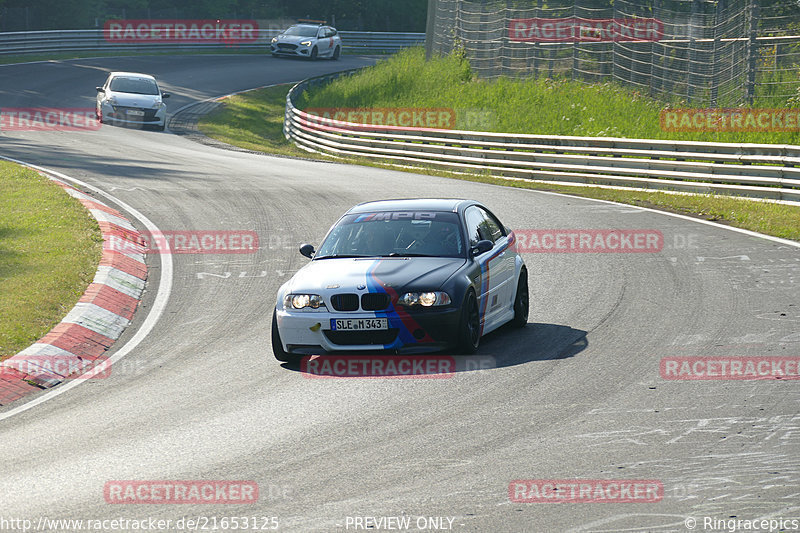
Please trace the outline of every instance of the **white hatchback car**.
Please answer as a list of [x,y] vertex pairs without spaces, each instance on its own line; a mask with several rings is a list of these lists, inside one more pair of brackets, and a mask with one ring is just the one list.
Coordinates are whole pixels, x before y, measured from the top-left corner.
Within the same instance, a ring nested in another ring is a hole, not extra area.
[[342,45],[340,36],[335,28],[328,26],[316,24],[295,24],[271,40],[270,50],[273,56],[305,57],[312,60],[326,57],[335,60],[339,59]]
[[96,113],[98,120],[102,123],[117,123],[132,124],[140,126],[151,126],[160,131],[165,130],[166,118],[166,105],[163,100],[169,97],[169,93],[161,91],[154,77],[146,74],[127,72],[111,72],[105,82],[103,86],[96,87],[97,94],[96,103]]

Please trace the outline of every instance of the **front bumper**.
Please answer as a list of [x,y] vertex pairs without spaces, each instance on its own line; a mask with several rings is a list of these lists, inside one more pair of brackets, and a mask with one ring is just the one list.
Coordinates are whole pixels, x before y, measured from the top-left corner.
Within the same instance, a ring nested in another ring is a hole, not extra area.
[[[133,108],[121,106],[113,106],[105,101],[102,105],[102,114],[104,121],[123,124],[146,125],[161,126],[165,124],[166,118],[166,106],[162,105],[159,109],[137,108]],[[135,115],[130,112],[142,112],[142,115]]]
[[[288,353],[314,355],[324,352],[346,352],[385,351],[399,353],[424,353],[441,351],[453,347],[457,344],[461,310],[452,306],[409,312],[404,309],[400,313],[390,312],[371,313],[367,312],[289,311],[279,308],[276,312],[278,327],[284,350]],[[388,318],[389,331],[332,331],[330,319],[384,318]]]
[[[274,43],[270,45],[270,50],[273,55],[277,55],[295,57],[310,57],[311,49],[312,47],[297,45],[279,46]],[[287,46],[295,47],[291,48]]]

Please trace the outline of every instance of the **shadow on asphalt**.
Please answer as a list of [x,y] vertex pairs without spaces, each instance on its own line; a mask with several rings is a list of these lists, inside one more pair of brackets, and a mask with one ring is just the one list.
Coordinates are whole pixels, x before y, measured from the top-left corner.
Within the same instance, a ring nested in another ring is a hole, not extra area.
[[444,377],[455,373],[502,368],[537,362],[570,358],[582,352],[588,345],[587,332],[564,325],[541,323],[530,323],[520,330],[504,326],[482,338],[478,352],[473,355],[454,355],[446,351],[421,355],[397,355],[379,352],[332,354],[317,355],[303,358],[300,364],[280,363],[284,369],[305,374],[309,377],[352,379],[356,378],[417,377]]

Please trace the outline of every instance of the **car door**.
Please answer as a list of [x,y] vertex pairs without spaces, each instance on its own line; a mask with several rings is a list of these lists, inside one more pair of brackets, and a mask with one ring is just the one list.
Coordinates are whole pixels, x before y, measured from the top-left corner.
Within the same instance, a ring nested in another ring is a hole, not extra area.
[[489,301],[488,308],[492,311],[491,316],[501,322],[508,318],[508,314],[513,311],[513,302],[516,294],[515,277],[516,263],[515,252],[511,249],[507,232],[501,222],[490,212],[482,208],[478,208],[484,217],[485,227],[494,244],[492,263],[492,275],[494,279],[496,290]]
[[101,103],[106,94],[106,90],[107,92],[111,78],[110,74],[102,86],[103,91],[97,91],[96,98],[96,113],[99,118],[102,110]]
[[332,41],[328,34],[329,28],[325,27],[321,27],[318,31],[317,43],[318,53],[319,56],[326,56],[330,54],[330,45]]
[[[477,293],[481,323],[481,332],[490,329],[496,321],[495,317],[499,309],[499,296],[497,292],[500,280],[497,274],[497,267],[500,263],[496,258],[497,250],[494,248],[472,258],[480,266],[480,284]],[[480,240],[492,240],[492,236],[488,229],[486,219],[481,209],[476,206],[470,206],[465,211],[465,223],[467,228],[470,248],[475,247]]]

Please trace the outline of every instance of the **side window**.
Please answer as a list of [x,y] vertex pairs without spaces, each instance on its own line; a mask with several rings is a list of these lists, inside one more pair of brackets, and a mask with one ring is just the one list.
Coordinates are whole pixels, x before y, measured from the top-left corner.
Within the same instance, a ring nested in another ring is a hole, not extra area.
[[470,243],[470,246],[475,246],[479,240],[485,239],[483,228],[485,219],[480,210],[477,207],[473,206],[467,209],[465,213],[465,222]]
[[329,31],[329,36],[336,36],[338,32],[334,29],[332,27]]
[[482,209],[479,209],[484,219],[484,227],[487,235],[486,239],[496,242],[504,237],[504,232],[500,223],[494,216]]

